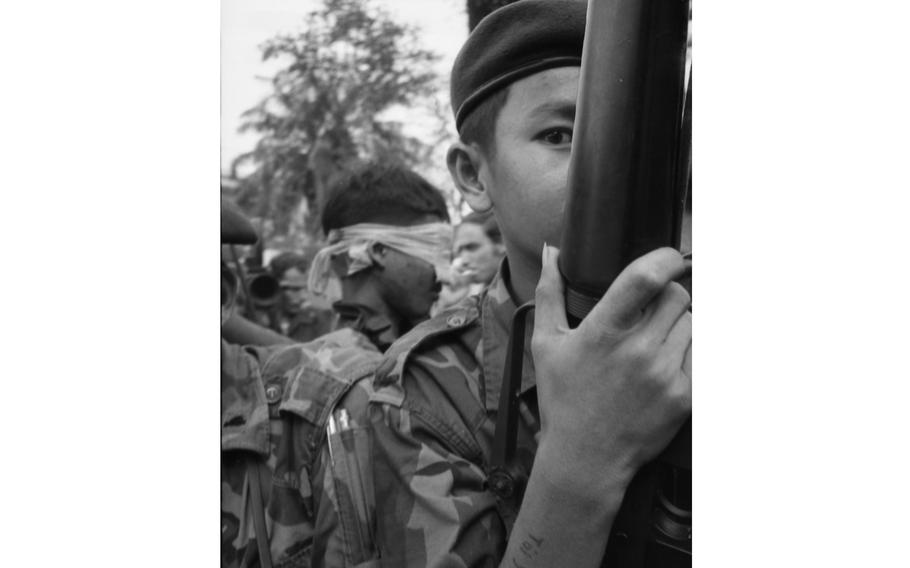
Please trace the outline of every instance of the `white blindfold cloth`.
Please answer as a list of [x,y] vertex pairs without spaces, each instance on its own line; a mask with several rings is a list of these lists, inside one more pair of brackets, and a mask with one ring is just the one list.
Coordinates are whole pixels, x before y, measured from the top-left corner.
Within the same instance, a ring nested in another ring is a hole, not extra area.
[[308,284],[310,291],[316,294],[323,294],[332,275],[331,259],[340,254],[347,254],[349,262],[347,272],[344,276],[350,276],[373,265],[373,261],[368,252],[373,245],[378,243],[427,262],[433,266],[438,280],[447,282],[450,278],[450,266],[453,229],[450,224],[441,222],[409,226],[399,226],[369,223],[363,223],[329,231],[327,238],[327,246],[321,249],[314,258],[310,268]]

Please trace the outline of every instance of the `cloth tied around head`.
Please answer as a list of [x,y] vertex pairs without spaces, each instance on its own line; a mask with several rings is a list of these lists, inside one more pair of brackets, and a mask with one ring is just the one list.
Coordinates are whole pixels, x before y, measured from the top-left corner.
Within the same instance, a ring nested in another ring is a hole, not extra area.
[[346,254],[349,260],[346,274],[340,276],[351,276],[374,265],[369,250],[376,244],[381,244],[402,253],[425,261],[434,267],[437,278],[441,281],[448,281],[449,277],[453,229],[450,224],[441,222],[409,226],[402,226],[368,223],[363,223],[329,231],[326,245],[315,255],[310,269],[308,283],[309,290],[316,294],[323,294],[332,275],[331,259],[337,255]]

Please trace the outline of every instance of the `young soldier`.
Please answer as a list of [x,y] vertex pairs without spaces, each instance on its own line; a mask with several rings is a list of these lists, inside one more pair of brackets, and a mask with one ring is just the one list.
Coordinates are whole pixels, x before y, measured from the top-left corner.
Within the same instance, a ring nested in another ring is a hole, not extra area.
[[[452,103],[461,140],[448,153],[448,167],[457,186],[475,211],[495,210],[507,251],[507,260],[487,291],[417,327],[391,347],[377,372],[370,408],[374,439],[374,476],[379,547],[384,567],[443,566],[598,566],[603,556],[610,528],[634,472],[662,450],[691,411],[691,320],[689,295],[674,281],[690,269],[677,251],[662,248],[638,259],[623,271],[583,323],[573,330],[566,323],[562,282],[556,265],[564,204],[587,3],[568,0],[522,0],[493,12],[475,28],[457,58],[451,77]],[[518,455],[532,468],[521,503],[491,490],[488,476],[510,321],[517,305],[536,300],[533,333],[524,357]]]
[[324,210],[323,221],[331,244],[317,255],[311,267],[311,277],[318,286],[333,260],[341,274],[345,303],[341,308],[341,328],[312,342],[290,346],[240,348],[223,344],[222,371],[222,566],[355,566],[375,558],[373,503],[366,410],[371,380],[383,346],[426,316],[438,290],[435,265],[446,267],[451,244],[451,230],[442,195],[422,178],[403,168],[371,165],[353,173],[340,184]]

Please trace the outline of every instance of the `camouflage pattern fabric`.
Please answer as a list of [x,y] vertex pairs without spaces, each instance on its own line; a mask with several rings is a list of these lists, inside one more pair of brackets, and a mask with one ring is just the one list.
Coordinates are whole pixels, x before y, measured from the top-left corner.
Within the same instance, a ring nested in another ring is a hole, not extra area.
[[314,340],[334,330],[335,320],[335,313],[331,310],[307,305],[291,317],[281,322],[282,334],[296,341],[305,342]]
[[[378,544],[384,567],[419,567],[439,565],[498,566],[520,503],[500,499],[486,486],[511,318],[516,308],[503,281],[509,272],[506,262],[483,296],[467,298],[455,307],[414,328],[388,350],[377,372],[369,409],[373,430],[374,453],[373,458]],[[535,435],[539,431],[533,361],[526,349],[522,377],[522,419],[519,423],[518,455],[529,472],[536,446]],[[534,325],[529,322],[527,340]]]
[[[352,329],[341,329],[307,344],[260,347],[238,347],[222,343],[222,566],[259,566],[249,468],[258,467],[270,555],[273,567],[376,566],[374,536],[373,490],[369,472],[370,435],[365,416],[373,373],[381,355],[365,336]],[[338,427],[338,417],[343,417],[343,428]],[[326,431],[331,423],[335,428],[331,434]]]

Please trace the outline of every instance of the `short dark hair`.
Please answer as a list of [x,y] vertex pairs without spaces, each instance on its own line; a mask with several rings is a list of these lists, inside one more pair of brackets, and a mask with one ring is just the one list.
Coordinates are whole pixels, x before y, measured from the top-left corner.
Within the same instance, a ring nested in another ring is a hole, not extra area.
[[297,268],[300,272],[305,273],[309,267],[309,262],[306,256],[293,252],[282,252],[271,259],[269,263],[269,269],[272,275],[277,279],[281,279],[287,271],[293,268]]
[[502,235],[495,217],[491,211],[481,213],[473,212],[465,216],[459,226],[465,224],[475,224],[481,226],[488,238],[493,242],[498,244],[502,242]]
[[361,223],[378,223],[402,226],[407,226],[428,215],[435,216],[446,222],[450,220],[445,201],[440,191],[417,173],[399,164],[380,164],[372,162],[354,169],[332,187],[321,217],[322,227],[325,234],[332,230]]
[[465,144],[476,143],[484,153],[491,157],[495,152],[495,126],[499,115],[507,100],[510,89],[510,84],[491,95],[483,101],[465,117],[459,132],[461,141]]

